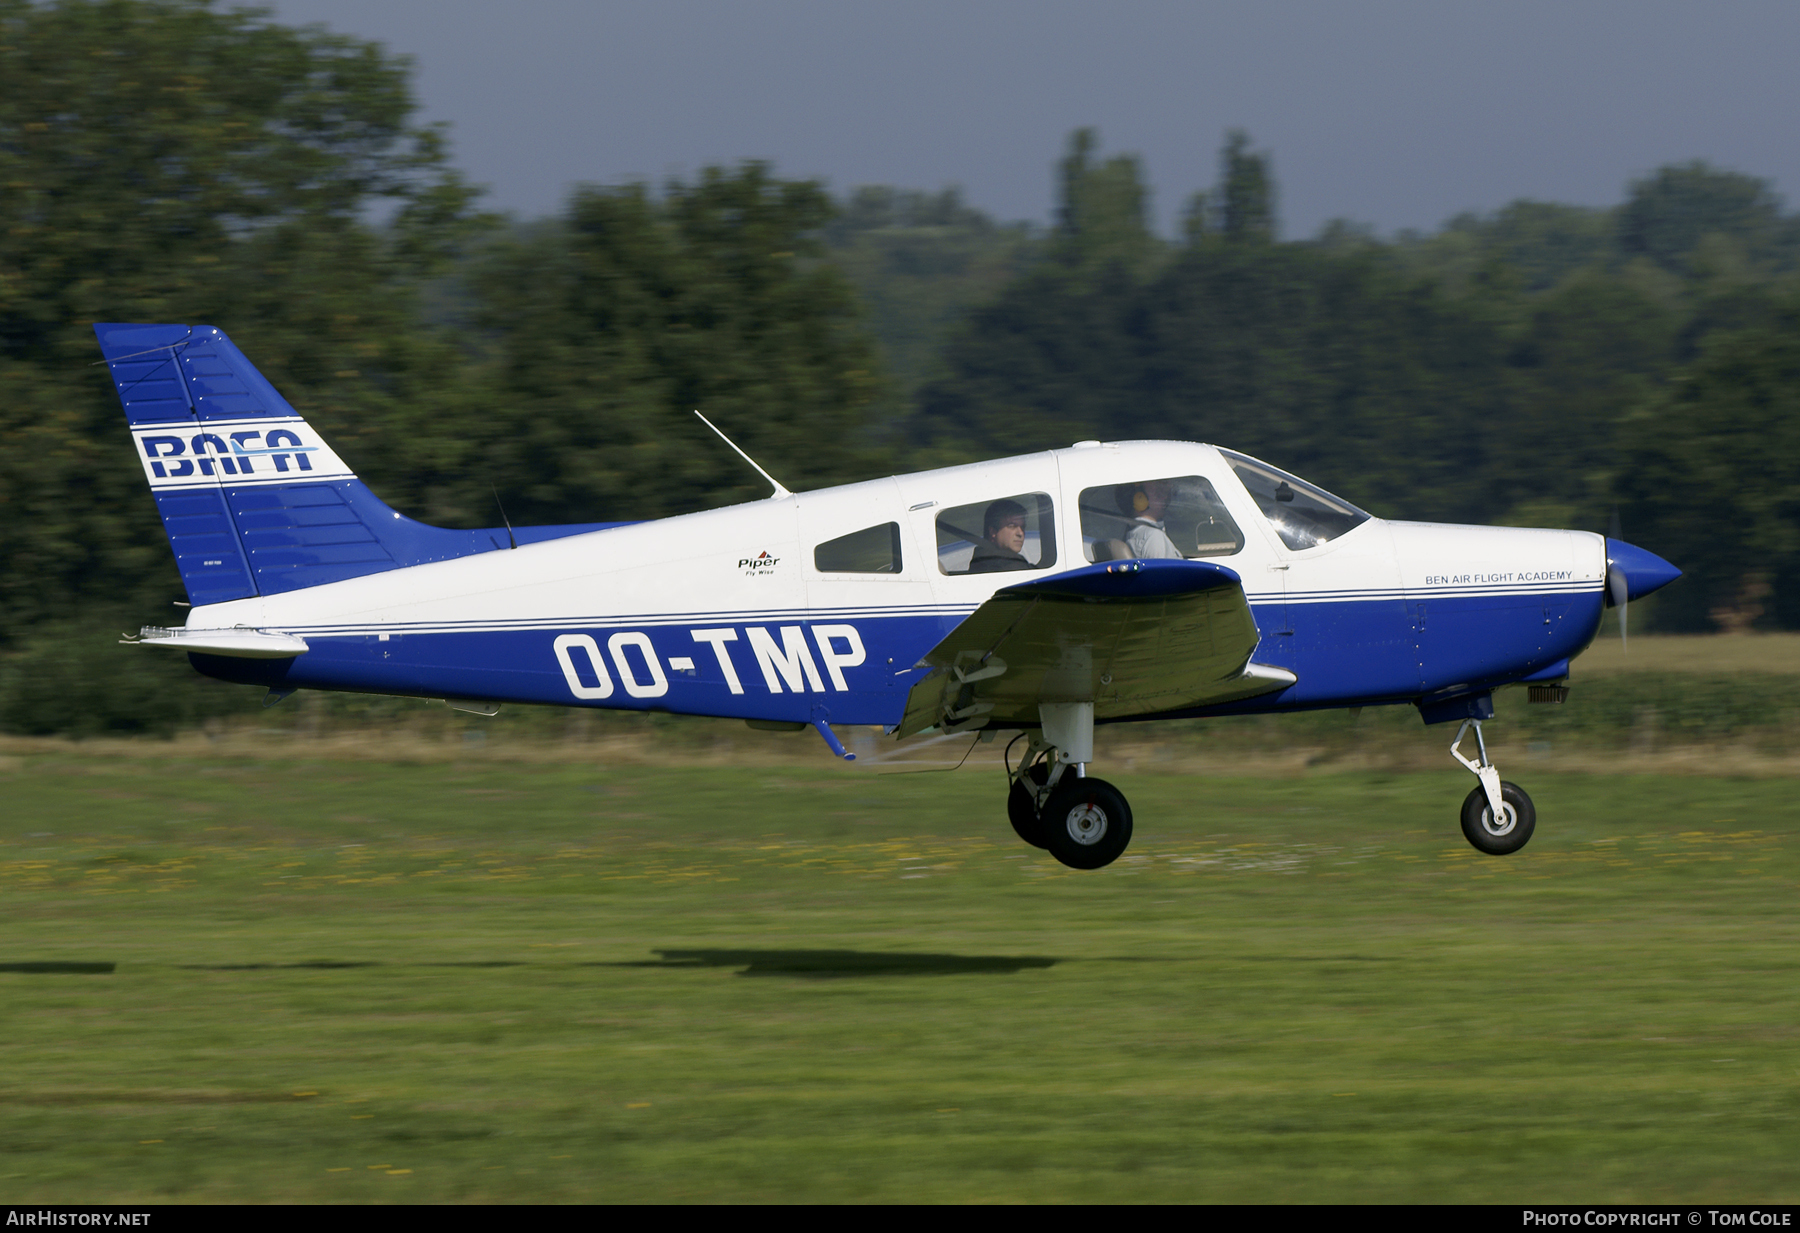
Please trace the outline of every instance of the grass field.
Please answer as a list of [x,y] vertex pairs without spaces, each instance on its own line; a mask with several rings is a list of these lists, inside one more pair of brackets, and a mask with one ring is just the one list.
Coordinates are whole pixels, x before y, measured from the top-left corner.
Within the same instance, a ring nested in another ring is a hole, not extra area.
[[1742,672],[1791,676],[1800,674],[1800,633],[1777,632],[1722,635],[1636,635],[1623,644],[1618,639],[1613,616],[1609,614],[1602,634],[1576,659],[1573,671],[1577,678],[1635,672],[1716,673]]
[[1518,773],[1539,802],[1539,833],[1522,855],[1480,858],[1454,828],[1470,779],[1459,772],[1235,778],[1119,773],[1140,818],[1133,849],[1110,871],[1075,875],[1010,839],[992,773],[877,777],[830,770],[248,760],[145,743],[104,752],[19,753],[0,761],[5,1073],[0,1078],[0,1190],[10,1202],[187,1200],[1794,1201],[1800,1198],[1800,842],[1790,780]]

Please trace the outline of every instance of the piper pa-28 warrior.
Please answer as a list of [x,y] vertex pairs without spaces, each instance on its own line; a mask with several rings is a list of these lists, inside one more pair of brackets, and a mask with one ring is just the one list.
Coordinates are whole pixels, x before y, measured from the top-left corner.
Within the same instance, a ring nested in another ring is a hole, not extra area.
[[1497,688],[1524,684],[1535,701],[1563,701],[1570,661],[1595,638],[1603,612],[1672,582],[1681,571],[1641,548],[1587,532],[1388,522],[1263,461],[1210,444],[1082,441],[1064,449],[793,494],[742,455],[775,489],[766,500],[652,521],[456,531],[423,525],[386,506],[216,327],[101,323],[95,327],[192,606],[182,628],[145,627],[138,643],[184,650],[203,675],[266,687],[273,702],[301,688],[425,697],[489,715],[508,702],[669,712],[741,719],[758,728],[815,729],[835,755],[850,758],[832,727],[875,724],[894,735],[1018,732],[1027,748],[1009,767],[1007,814],[1020,837],[1077,869],[1109,865],[1129,843],[1133,813],[1119,789],[1088,773],[1096,723],[1411,703],[1427,724],[1459,724],[1449,752],[1479,780],[1461,807],[1462,832],[1484,854],[1516,852],[1536,826],[1532,800],[1494,768],[1481,733]]

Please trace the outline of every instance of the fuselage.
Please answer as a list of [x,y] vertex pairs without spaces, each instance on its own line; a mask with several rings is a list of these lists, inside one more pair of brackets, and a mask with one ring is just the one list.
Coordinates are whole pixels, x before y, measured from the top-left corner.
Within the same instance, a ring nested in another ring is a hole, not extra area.
[[[1151,518],[1124,506],[1095,513],[1100,497],[1170,477],[1205,482],[1240,542],[1199,543],[1201,554],[1239,575],[1261,637],[1253,660],[1293,672],[1298,681],[1281,692],[1188,714],[1242,713],[1409,702],[1561,676],[1599,629],[1607,567],[1604,538],[1583,532],[1364,520],[1325,542],[1296,547],[1235,473],[1229,456],[1209,445],[1154,441],[1083,446],[860,483],[626,526],[192,609],[188,629],[247,627],[298,635],[310,649],[292,660],[193,656],[206,674],[245,683],[430,697],[648,710],[765,720],[895,725],[925,654],[1000,587],[1125,553]],[[968,573],[981,554],[979,516],[1018,496],[1031,509],[1026,568]]]

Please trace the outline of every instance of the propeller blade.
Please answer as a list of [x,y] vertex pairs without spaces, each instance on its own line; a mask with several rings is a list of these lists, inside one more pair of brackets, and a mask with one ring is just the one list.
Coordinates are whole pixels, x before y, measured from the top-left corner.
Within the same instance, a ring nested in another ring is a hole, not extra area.
[[1629,587],[1628,581],[1623,572],[1614,567],[1609,560],[1607,574],[1608,591],[1618,612],[1622,649],[1627,646]]

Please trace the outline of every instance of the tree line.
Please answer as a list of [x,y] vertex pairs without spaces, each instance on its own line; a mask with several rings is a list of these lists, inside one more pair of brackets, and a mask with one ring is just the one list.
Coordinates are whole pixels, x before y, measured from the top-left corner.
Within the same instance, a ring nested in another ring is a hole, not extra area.
[[[753,161],[658,185],[583,186],[553,219],[493,217],[451,163],[445,130],[418,125],[405,62],[375,44],[189,0],[0,0],[0,635],[13,666],[74,656],[71,641],[165,617],[182,593],[89,330],[93,320],[208,322],[222,327],[386,500],[427,522],[492,526],[498,497],[514,523],[655,517],[757,496],[761,487],[689,414],[701,407],[796,489],[1102,437],[1207,439],[1262,455],[1389,517],[1619,529],[1689,571],[1650,614],[1665,629],[1800,627],[1800,407],[1800,223],[1759,179],[1695,164],[1666,167],[1634,183],[1611,210],[1526,202],[1390,238],[1341,222],[1306,240],[1281,237],[1273,159],[1242,133],[1226,136],[1217,184],[1188,203],[1178,238],[1154,234],[1142,166],[1077,131],[1061,160],[1053,225],[1000,224],[949,193],[863,187],[842,198]],[[59,714],[78,686],[51,675],[31,695]],[[30,726],[0,697],[0,725]]]

